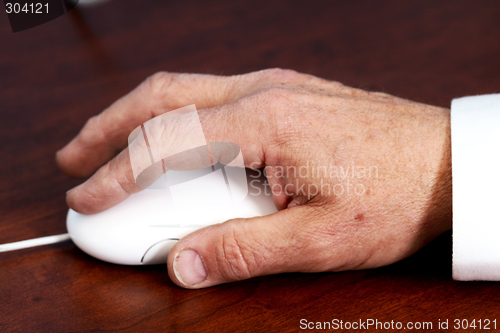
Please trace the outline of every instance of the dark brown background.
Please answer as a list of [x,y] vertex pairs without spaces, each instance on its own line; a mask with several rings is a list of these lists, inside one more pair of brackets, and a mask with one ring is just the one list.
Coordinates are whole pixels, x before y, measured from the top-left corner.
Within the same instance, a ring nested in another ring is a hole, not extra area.
[[[308,1],[166,1],[112,0],[102,6],[82,9],[38,27],[15,34],[11,33],[6,14],[0,15],[0,243],[65,232],[65,191],[82,181],[69,178],[59,172],[54,162],[54,153],[74,136],[87,119],[130,90],[147,76],[160,70],[222,74],[235,74],[271,67],[290,68],[365,89],[381,91],[426,103],[448,107],[452,98],[467,95],[500,92],[500,3],[496,1],[338,1],[330,2]],[[337,318],[348,321],[371,318],[383,321],[433,321],[436,329],[438,320],[455,319],[500,319],[500,286],[496,283],[460,283],[451,280],[451,234],[445,234],[411,258],[391,266],[369,271],[315,274],[282,274],[195,291],[181,289],[170,283],[165,266],[145,267],[125,267],[104,263],[85,255],[70,242],[0,255],[0,332],[193,331],[294,331],[299,329],[299,320],[328,321]]]

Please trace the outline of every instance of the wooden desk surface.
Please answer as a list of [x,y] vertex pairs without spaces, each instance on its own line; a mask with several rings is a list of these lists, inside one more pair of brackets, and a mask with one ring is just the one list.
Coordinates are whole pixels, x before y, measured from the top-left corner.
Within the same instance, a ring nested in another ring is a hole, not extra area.
[[[0,243],[9,242],[65,232],[65,192],[83,180],[69,178],[58,171],[54,161],[54,153],[74,136],[87,119],[130,90],[147,76],[161,70],[223,74],[235,74],[272,67],[290,68],[365,89],[381,91],[429,104],[448,106],[455,96],[500,92],[500,4],[496,1],[319,1],[162,1],[112,0],[101,6],[82,9],[30,30],[12,34],[5,13],[0,15]],[[454,327],[453,319],[497,320],[500,326],[500,285],[496,283],[462,283],[451,280],[451,234],[445,234],[412,257],[388,267],[367,271],[315,274],[282,274],[195,291],[180,289],[169,280],[165,266],[125,267],[104,263],[84,254],[69,241],[62,244],[0,254],[0,332],[89,332],[112,331],[128,332],[295,331],[300,329],[300,320],[316,321],[376,319],[380,321],[431,321],[435,331],[439,321],[449,320],[449,331]]]

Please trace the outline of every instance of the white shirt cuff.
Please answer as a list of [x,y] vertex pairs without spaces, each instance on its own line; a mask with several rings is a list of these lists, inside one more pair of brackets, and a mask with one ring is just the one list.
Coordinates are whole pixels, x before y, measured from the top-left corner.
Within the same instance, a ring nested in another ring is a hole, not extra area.
[[451,108],[451,133],[452,155],[453,194],[453,279],[465,281],[474,280],[500,281],[500,94],[487,95],[466,97],[453,100]]

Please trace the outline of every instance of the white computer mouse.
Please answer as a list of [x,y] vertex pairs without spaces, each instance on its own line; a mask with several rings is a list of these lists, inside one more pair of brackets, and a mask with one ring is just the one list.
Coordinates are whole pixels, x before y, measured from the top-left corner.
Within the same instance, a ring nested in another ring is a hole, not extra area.
[[[167,172],[165,176],[165,186],[154,189],[147,189],[132,195],[122,202],[100,213],[88,215],[78,213],[70,209],[67,216],[67,227],[70,237],[79,248],[91,256],[111,263],[127,265],[137,265],[166,263],[169,251],[180,238],[196,230],[211,224],[221,223],[232,218],[246,218],[271,214],[277,211],[273,201],[270,189],[265,181],[265,177],[247,175],[244,182],[228,182],[227,173],[236,172],[222,167],[215,170],[210,168],[189,172]],[[245,171],[242,167],[238,172]]]

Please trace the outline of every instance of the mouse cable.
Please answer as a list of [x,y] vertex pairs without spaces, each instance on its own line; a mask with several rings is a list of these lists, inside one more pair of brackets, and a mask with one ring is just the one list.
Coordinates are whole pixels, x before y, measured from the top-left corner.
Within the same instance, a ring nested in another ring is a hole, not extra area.
[[34,247],[52,244],[63,242],[71,239],[68,233],[64,234],[56,235],[44,237],[9,243],[5,244],[0,244],[0,252],[5,252]]

